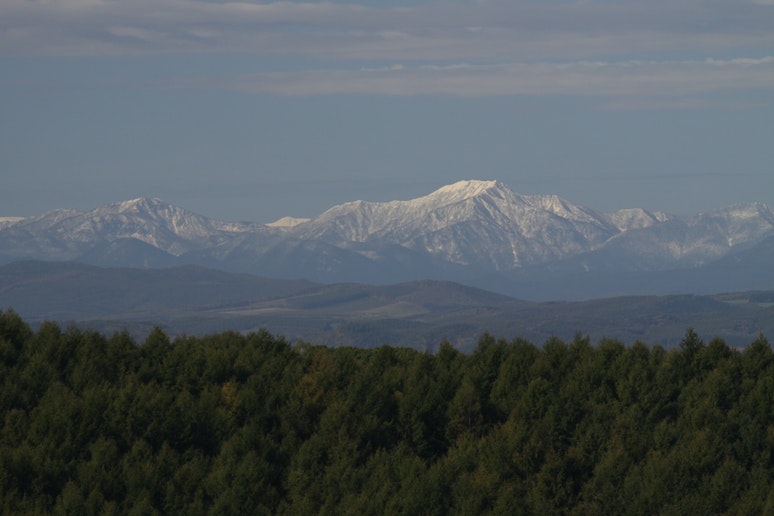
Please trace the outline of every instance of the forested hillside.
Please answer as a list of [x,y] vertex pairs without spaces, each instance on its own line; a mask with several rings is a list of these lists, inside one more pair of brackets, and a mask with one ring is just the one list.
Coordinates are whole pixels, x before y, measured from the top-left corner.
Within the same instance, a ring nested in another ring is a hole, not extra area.
[[519,339],[507,341],[484,334],[472,354],[462,354],[445,342],[435,354],[385,346],[373,349],[331,348],[289,343],[266,332],[170,338],[156,329],[141,343],[122,332],[111,336],[45,323],[35,332],[13,312],[0,312],[0,503],[5,514],[41,513],[310,514],[761,514],[774,512],[774,354],[763,335],[740,352],[717,338],[706,344],[690,329],[677,350],[605,340],[594,344],[579,336],[569,343],[554,339],[538,345]]

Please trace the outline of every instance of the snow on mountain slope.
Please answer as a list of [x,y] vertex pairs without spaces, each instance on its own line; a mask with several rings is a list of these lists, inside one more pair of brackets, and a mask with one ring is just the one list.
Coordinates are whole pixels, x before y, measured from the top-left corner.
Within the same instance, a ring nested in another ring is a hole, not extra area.
[[334,206],[312,220],[286,218],[269,225],[212,220],[156,199],[142,198],[111,204],[88,211],[58,210],[26,219],[0,219],[0,262],[28,259],[49,260],[74,260],[142,267],[157,264],[192,263],[229,270],[288,277],[311,277],[320,281],[361,281],[375,283],[432,277],[436,279],[497,278],[494,283],[502,282],[503,272],[542,267],[547,271],[652,271],[701,266],[774,237],[774,216],[765,204],[742,204],[684,219],[638,209],[627,209],[604,214],[552,195],[518,195],[498,181],[467,180],[445,186],[425,196],[405,201],[377,202],[357,201]]
[[385,241],[422,251],[456,264],[483,266],[500,270],[538,261],[555,259],[594,248],[618,232],[617,228],[602,215],[554,196],[519,196],[499,182],[467,180],[445,186],[426,196],[411,200],[381,203],[358,201],[333,207],[293,233],[297,238],[320,239],[331,242],[365,242],[375,240]]
[[63,221],[75,216],[82,215],[83,212],[73,209],[56,209],[37,216],[25,218],[14,225],[14,230],[22,228],[30,232],[35,233],[47,230]]
[[[400,239],[400,234],[412,234],[419,229],[426,232],[432,232],[470,217],[472,213],[469,201],[474,198],[499,193],[500,185],[494,181],[461,181],[452,185],[445,186],[426,196],[406,201],[376,202],[355,201],[332,207],[300,229],[296,234],[305,238],[321,238],[326,240],[362,242],[375,238],[391,237]],[[437,215],[442,209],[445,216],[441,217]]]
[[103,230],[114,231],[124,237],[132,237],[153,244],[157,238],[156,233],[161,230],[180,239],[192,242],[206,241],[222,232],[229,233],[238,233],[256,230],[260,225],[248,223],[237,223],[216,221],[169,204],[156,198],[139,198],[128,201],[111,204],[91,211],[84,215],[85,230],[99,231]]
[[687,220],[686,238],[681,242],[679,254],[676,258],[699,265],[712,261],[726,254],[733,248],[743,248],[759,242],[767,236],[774,233],[774,217],[765,204],[757,203],[747,203],[732,206],[693,217]]
[[0,217],[0,229],[6,228],[11,226],[25,219],[22,217]]
[[4,238],[17,242],[24,241],[24,249],[17,249],[29,253],[61,253],[53,259],[74,259],[89,248],[100,243],[117,241],[123,239],[135,239],[148,244],[172,255],[178,256],[194,249],[216,245],[233,234],[258,230],[264,226],[247,223],[226,223],[212,220],[156,199],[140,198],[111,204],[85,212],[74,210],[57,210],[35,217],[25,219],[5,229],[0,235],[0,247]]
[[649,227],[659,223],[665,222],[673,218],[663,212],[650,212],[640,208],[632,208],[630,209],[623,209],[610,213],[605,214],[609,221],[620,231],[626,231],[634,229],[639,229]]
[[743,203],[696,216],[687,221],[693,232],[697,237],[713,234],[717,234],[721,241],[729,247],[747,244],[758,241],[774,229],[774,216],[766,205],[762,203]]
[[312,219],[306,218],[299,218],[287,216],[265,225],[269,227],[284,228],[291,228],[309,221]]
[[672,217],[662,221],[651,222],[638,216],[634,219],[648,223],[622,232],[586,255],[580,255],[571,259],[593,270],[666,270],[674,268],[688,268],[702,266],[735,251],[755,245],[774,235],[774,216],[765,204],[751,203],[737,205],[683,219]]

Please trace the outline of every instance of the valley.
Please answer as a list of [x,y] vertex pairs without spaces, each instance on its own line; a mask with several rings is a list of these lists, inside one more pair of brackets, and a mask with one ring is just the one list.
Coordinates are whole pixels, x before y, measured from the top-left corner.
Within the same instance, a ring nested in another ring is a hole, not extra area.
[[66,325],[70,323],[108,333],[126,330],[141,339],[157,325],[171,335],[201,335],[230,330],[244,332],[266,329],[289,339],[333,346],[375,347],[384,344],[434,351],[445,338],[462,351],[470,351],[483,333],[506,338],[522,337],[539,344],[554,336],[570,341],[578,332],[596,341],[609,336],[631,345],[636,341],[670,347],[691,326],[708,340],[717,335],[731,346],[744,346],[761,333],[774,335],[774,291],[757,291],[708,295],[628,296],[569,302],[530,302],[446,281],[422,280],[393,285],[319,284],[303,280],[280,280],[217,271],[194,266],[160,269],[103,268],[74,263],[40,262],[20,262],[0,267],[0,308],[12,309],[34,325],[48,319]]

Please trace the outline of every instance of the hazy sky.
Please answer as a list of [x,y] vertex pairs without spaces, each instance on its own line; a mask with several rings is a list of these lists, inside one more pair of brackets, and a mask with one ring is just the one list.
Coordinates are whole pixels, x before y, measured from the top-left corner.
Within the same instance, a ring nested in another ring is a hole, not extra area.
[[270,2],[199,0],[3,0],[0,4],[0,216],[28,216],[56,208],[88,208],[141,196],[154,196],[216,219],[268,222],[285,215],[312,216],[337,203],[358,199],[375,201],[413,198],[460,179],[500,179],[518,193],[553,193],[601,211],[634,206],[686,215],[743,201],[763,201],[774,207],[774,0],[746,1],[715,0],[529,1],[523,0]]

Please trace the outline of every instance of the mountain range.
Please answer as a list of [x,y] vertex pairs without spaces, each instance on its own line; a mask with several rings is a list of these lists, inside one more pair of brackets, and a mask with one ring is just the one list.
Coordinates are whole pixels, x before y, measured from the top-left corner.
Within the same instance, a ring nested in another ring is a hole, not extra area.
[[453,281],[528,300],[584,299],[618,295],[653,294],[703,294],[728,291],[774,289],[774,215],[766,205],[758,203],[741,204],[684,218],[635,208],[603,213],[552,195],[519,195],[498,181],[467,180],[445,186],[425,196],[407,201],[377,202],[355,201],[335,206],[312,219],[283,218],[273,224],[216,221],[154,198],[143,198],[106,205],[84,212],[67,208],[28,218],[0,217],[0,264],[23,260],[73,261],[105,267],[161,268],[191,264],[227,271],[327,283],[356,282],[380,285],[423,279]]

